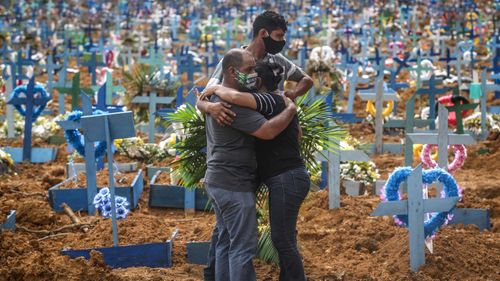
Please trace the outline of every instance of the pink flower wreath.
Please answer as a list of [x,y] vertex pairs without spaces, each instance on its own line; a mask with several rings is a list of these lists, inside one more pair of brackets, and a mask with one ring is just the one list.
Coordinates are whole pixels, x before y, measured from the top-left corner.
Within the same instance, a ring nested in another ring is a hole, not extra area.
[[[455,157],[451,164],[448,165],[448,172],[452,174],[462,166],[464,162],[467,157],[467,151],[464,145],[449,145],[448,148],[452,147],[454,150]],[[430,168],[434,168],[438,166],[438,164],[431,156],[431,151],[433,147],[436,147],[436,145],[426,144],[423,147],[421,154],[421,160],[426,166]]]

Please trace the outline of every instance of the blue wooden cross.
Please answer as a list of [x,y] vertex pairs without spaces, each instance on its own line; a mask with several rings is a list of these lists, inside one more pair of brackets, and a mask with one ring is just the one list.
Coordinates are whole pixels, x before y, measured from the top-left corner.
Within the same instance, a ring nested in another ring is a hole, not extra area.
[[[436,116],[435,108],[436,100],[436,95],[441,95],[446,93],[450,91],[452,89],[447,87],[439,88],[436,87],[436,82],[435,75],[432,75],[428,83],[428,88],[422,88],[418,89],[415,93],[417,95],[428,95],[429,97],[429,108],[430,110],[429,115],[429,119],[435,120]],[[436,124],[432,123],[430,125],[430,129],[433,130],[435,129],[435,125]]]
[[[336,149],[337,150],[325,152],[327,151],[323,151],[317,158],[318,161],[328,161],[328,173],[327,178],[329,194],[329,209],[333,209],[340,208],[340,184],[341,180],[340,163],[350,161],[370,161],[369,156],[364,152],[360,150],[356,150]],[[341,146],[337,141],[337,145]],[[336,142],[335,140],[332,141]]]
[[29,56],[25,59],[22,55],[22,51],[20,49],[17,53],[16,61],[17,69],[17,73],[16,78],[19,80],[29,80],[30,78],[24,73],[23,68],[25,66],[34,66],[36,62],[29,57],[31,55],[31,51],[26,55]]
[[364,84],[369,83],[369,79],[365,78],[359,77],[358,72],[359,65],[360,64],[356,63],[348,66],[351,72],[351,75],[349,79],[349,93],[348,98],[347,113],[352,113],[355,94],[356,89],[357,91],[357,86],[360,82]]
[[[492,84],[488,83],[486,70],[483,70],[481,75],[482,79],[481,84],[481,90],[482,94],[481,99],[481,115],[482,138],[486,138],[487,134],[486,123],[486,110],[487,104],[486,106],[488,92],[496,91],[500,91],[500,85],[496,84]],[[490,106],[490,112],[496,114],[500,114],[500,106],[495,106],[497,107],[492,106],[491,108]]]
[[308,55],[311,50],[311,48],[308,48],[308,44],[306,39],[303,46],[299,48],[298,56],[299,60],[299,64],[302,69],[305,69],[306,65],[306,60],[307,60],[309,56]]
[[471,51],[472,53],[472,49],[473,43],[470,41],[462,41],[457,44],[457,45],[455,49],[455,54],[456,60],[451,64],[455,66],[457,77],[459,90],[460,89],[462,88],[462,65],[466,65],[465,61],[463,61],[463,55],[465,51]]
[[149,118],[148,141],[150,143],[154,143],[155,128],[155,124],[156,108],[157,104],[165,104],[169,105],[176,99],[173,97],[158,97],[155,92],[151,92],[148,96],[137,96],[133,98],[132,103],[145,103],[149,104]]
[[416,66],[415,66],[411,69],[416,72],[416,87],[417,91],[420,89],[422,82],[421,76],[423,71],[432,71],[434,70],[430,67],[423,67],[421,63],[422,62],[422,58],[420,54],[420,52],[419,50],[417,55],[416,62]]
[[425,264],[425,254],[424,243],[425,239],[424,226],[424,213],[447,212],[454,208],[460,197],[437,198],[423,199],[422,180],[422,168],[420,164],[418,167],[414,169],[407,179],[408,187],[408,200],[381,202],[370,216],[381,216],[404,215],[408,215],[408,224],[410,251],[410,265],[412,271],[417,272],[421,266]]
[[[90,141],[84,136],[85,165],[86,175],[87,208],[89,214],[95,214],[95,207],[93,203],[93,199],[97,193],[96,174],[96,167],[95,150],[94,143]],[[83,116],[87,116],[92,115],[92,105],[89,96],[85,93],[81,91],[80,96],[82,100],[82,108]],[[80,121],[58,121],[57,123],[65,130],[76,129],[82,128]],[[103,156],[97,162],[97,168],[100,169],[104,168],[103,161]]]
[[24,127],[23,150],[23,161],[31,161],[32,135],[32,125],[35,120],[36,122],[36,117],[33,116],[35,107],[45,106],[51,98],[43,96],[37,97],[35,95],[36,93],[34,88],[35,86],[35,74],[30,79],[28,84],[24,98],[20,97],[11,96],[7,104],[16,105],[25,105],[25,122]]
[[384,89],[384,82],[382,77],[377,80],[374,88],[366,90],[360,90],[359,95],[362,100],[375,100],[376,115],[375,118],[375,143],[374,150],[376,154],[382,153],[384,149],[383,142],[383,128],[382,105],[382,101],[395,101],[400,100],[396,92],[390,88]]
[[411,166],[413,159],[413,144],[407,134],[414,132],[414,127],[421,127],[428,126],[432,123],[434,123],[434,119],[415,119],[415,99],[416,95],[414,93],[406,103],[406,118],[399,120],[391,119],[386,122],[382,127],[389,128],[403,128],[405,131],[405,166]]
[[[14,138],[15,136],[14,121],[14,109],[13,105],[7,104],[6,109],[7,131],[7,137],[10,138]],[[10,98],[15,85],[15,73],[12,74],[14,75],[9,75],[6,79],[5,83],[7,98]],[[7,71],[12,73],[11,68],[12,70],[12,65],[7,64],[6,69]]]
[[187,72],[188,76],[188,80],[190,83],[194,83],[194,73],[197,72],[202,72],[201,65],[197,64],[194,64],[193,55],[189,53],[189,51],[188,47],[182,47],[180,51],[179,50],[176,56],[177,58],[177,69],[178,75],[183,75],[181,74]]
[[171,35],[172,41],[178,41],[177,34],[177,30],[179,23],[179,18],[180,16],[176,14],[174,14],[170,16]]
[[2,48],[0,51],[0,54],[2,58],[3,63],[6,63],[10,61],[10,53],[14,52],[13,50],[9,48],[8,44],[4,41]]
[[160,72],[160,76],[162,80],[164,77],[164,60],[162,52],[155,51],[153,47],[152,46],[149,50],[149,56],[146,58],[140,58],[139,61],[148,65],[152,67],[157,68]]
[[97,96],[97,102],[94,108],[101,111],[113,113],[114,112],[122,112],[123,110],[123,106],[117,105],[113,105],[112,103],[108,103],[108,92],[109,90],[107,84],[110,82],[107,82],[101,86],[98,91]]
[[52,52],[50,53],[49,53],[46,64],[47,78],[47,89],[49,94],[52,94],[53,87],[54,85],[53,81],[54,67],[53,60],[53,56]]
[[[447,170],[448,164],[448,145],[459,144],[464,144],[464,145],[477,143],[476,142],[473,137],[467,134],[459,134],[449,133],[448,126],[448,110],[442,105],[440,103],[438,109],[440,118],[438,119],[439,125],[437,133],[412,133],[406,134],[414,144],[434,144],[438,146],[438,163],[440,168]],[[442,189],[438,184],[438,195]]]
[[408,68],[411,66],[407,63],[409,59],[409,55],[405,55],[404,59],[402,61],[399,57],[394,57],[394,62],[398,64],[398,65],[395,70],[392,70],[391,73],[389,83],[390,88],[396,90],[396,91],[400,89],[407,88],[410,86],[406,83],[397,83],[396,78],[403,68]]
[[113,239],[115,248],[118,244],[118,231],[116,213],[114,177],[113,164],[113,155],[111,147],[114,139],[119,139],[135,137],[135,132],[132,112],[122,112],[120,113],[115,113],[99,115],[83,116],[80,121],[82,127],[87,141],[91,142],[100,141],[106,141],[107,147],[107,154],[109,174],[109,187],[111,198]]
[[[103,97],[102,103],[104,101],[103,106],[104,104],[111,105],[113,102],[113,95],[117,93],[124,93],[126,90],[122,85],[118,84],[119,85],[114,85],[112,77],[112,72],[108,70],[107,72],[106,70],[106,79],[104,84],[100,86],[96,86],[90,87],[95,91],[103,91],[105,95],[105,101]],[[104,89],[102,88],[104,85]]]
[[448,79],[450,76],[451,62],[455,61],[456,59],[456,57],[452,57],[451,54],[451,52],[449,48],[447,48],[446,51],[446,57],[443,57],[438,60],[446,62],[447,76]]
[[87,66],[88,70],[88,71],[91,75],[91,82],[93,86],[97,85],[97,77],[96,70],[98,66],[99,66],[103,67],[107,65],[104,62],[100,61],[97,60],[97,51],[94,49],[91,50],[91,55],[90,60],[87,61],[82,64],[83,66]]

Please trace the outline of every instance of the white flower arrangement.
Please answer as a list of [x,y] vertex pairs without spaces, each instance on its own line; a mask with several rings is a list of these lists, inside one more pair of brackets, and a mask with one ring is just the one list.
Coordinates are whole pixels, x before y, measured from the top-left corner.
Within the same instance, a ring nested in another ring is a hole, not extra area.
[[114,141],[114,144],[117,149],[118,153],[126,156],[131,159],[135,159],[147,163],[152,163],[163,160],[169,157],[168,147],[165,143],[161,145],[153,143],[144,143],[142,139],[135,137],[136,138],[122,139],[118,139]]
[[[481,112],[477,112],[467,117],[463,120],[464,129],[472,132],[475,134],[480,134],[481,132]],[[487,114],[486,117],[486,127],[487,131],[500,131],[500,114]]]
[[6,173],[10,172],[14,170],[14,162],[10,154],[1,149],[0,150],[0,174]]
[[[52,136],[57,134],[61,129],[59,125],[55,122],[62,120],[60,116],[50,119],[44,116],[40,116],[33,124],[32,130],[32,134],[33,138],[38,138],[46,141]],[[23,134],[24,128],[25,119],[19,114],[14,114],[14,132],[15,136],[19,136]],[[8,133],[7,125],[7,121],[2,122],[4,123],[0,123],[0,137],[4,138],[7,137],[7,131]]]
[[340,164],[341,175],[341,179],[345,180],[356,181],[361,182],[366,185],[373,184],[380,176],[373,161],[368,162],[350,161],[349,162]]

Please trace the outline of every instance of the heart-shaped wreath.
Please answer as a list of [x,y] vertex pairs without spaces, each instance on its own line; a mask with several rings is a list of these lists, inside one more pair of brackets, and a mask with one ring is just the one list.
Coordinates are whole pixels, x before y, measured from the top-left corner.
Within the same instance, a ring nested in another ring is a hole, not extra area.
[[[465,160],[467,157],[467,151],[464,145],[449,145],[448,148],[453,148],[455,157],[451,164],[448,165],[448,169],[449,173],[453,174],[457,170],[463,165]],[[427,144],[423,146],[421,154],[421,160],[427,167],[432,168],[438,167],[438,163],[430,156],[432,147],[438,147],[435,145]]]
[[[440,198],[457,197],[462,197],[460,188],[451,174],[440,168],[434,168],[436,169],[422,170],[422,181],[424,185],[429,185],[438,180],[443,186],[443,191]],[[399,192],[399,186],[406,180],[413,170],[411,167],[400,167],[393,172],[382,189],[381,198],[384,201],[395,201],[402,200],[402,196]],[[454,217],[452,216],[453,209],[448,212],[442,212],[433,214],[430,219],[425,221],[424,228],[425,238],[433,239],[441,226],[445,225]],[[397,224],[404,227],[408,225],[408,215],[394,215],[394,219]]]
[[[68,143],[72,145],[79,154],[84,157],[85,155],[85,149],[82,136],[78,129],[72,129],[70,130],[65,130],[64,135]],[[95,157],[96,159],[101,157],[105,155],[106,149],[106,141],[101,141],[97,143],[95,150]],[[72,111],[68,116],[66,120],[69,121],[79,121],[83,115],[83,112],[79,111]],[[95,110],[92,115],[99,115],[105,113],[99,110]]]
[[[49,100],[50,97],[42,85],[36,85],[34,86],[33,93],[34,97],[38,94],[40,94],[40,99]],[[26,85],[22,85],[17,87],[13,90],[11,97],[11,99],[19,98],[21,94],[27,95],[27,87]],[[32,122],[35,122],[36,120],[42,113],[46,107],[46,103],[42,104],[34,107],[32,118]],[[26,111],[25,107],[19,104],[15,104],[14,106],[17,111],[24,117],[26,117]]]

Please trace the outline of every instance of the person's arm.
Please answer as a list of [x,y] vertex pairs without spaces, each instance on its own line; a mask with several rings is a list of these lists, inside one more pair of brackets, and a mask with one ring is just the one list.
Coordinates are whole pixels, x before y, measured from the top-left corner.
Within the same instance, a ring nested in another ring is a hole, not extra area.
[[226,87],[218,85],[206,89],[200,99],[204,99],[209,97],[214,94],[218,95],[221,99],[231,104],[239,105],[240,106],[249,108],[255,110],[257,109],[257,104],[256,99],[252,93],[245,92],[241,92],[231,88]]
[[[197,98],[196,107],[204,114],[210,114],[216,121],[219,125],[224,126],[229,126],[233,122],[236,115],[231,109],[230,111],[231,105],[225,102],[220,102],[212,103],[204,99]],[[220,60],[216,67],[213,74],[212,74],[211,78],[207,84],[207,88],[221,83],[222,79],[222,60]]]
[[305,74],[295,86],[293,89],[288,89],[290,90],[285,91],[285,96],[289,97],[290,99],[294,100],[298,97],[303,95],[313,86],[313,82],[312,78]]
[[251,134],[252,135],[260,139],[267,140],[272,140],[278,135],[288,126],[290,122],[293,118],[296,113],[296,107],[294,103],[289,98],[285,98],[286,107],[281,113],[267,121]]
[[294,88],[286,91],[284,95],[288,97],[293,100],[294,100],[298,97],[303,95],[313,86],[313,82],[312,78],[308,75],[299,67],[279,53],[276,57],[276,59],[280,64],[284,66],[284,80],[292,81],[297,82]]
[[219,125],[224,126],[230,126],[232,123],[236,115],[231,109],[230,111],[231,105],[225,101],[217,102],[212,103],[207,100],[201,100],[198,95],[196,106],[202,113],[206,114],[210,114],[216,121]]

